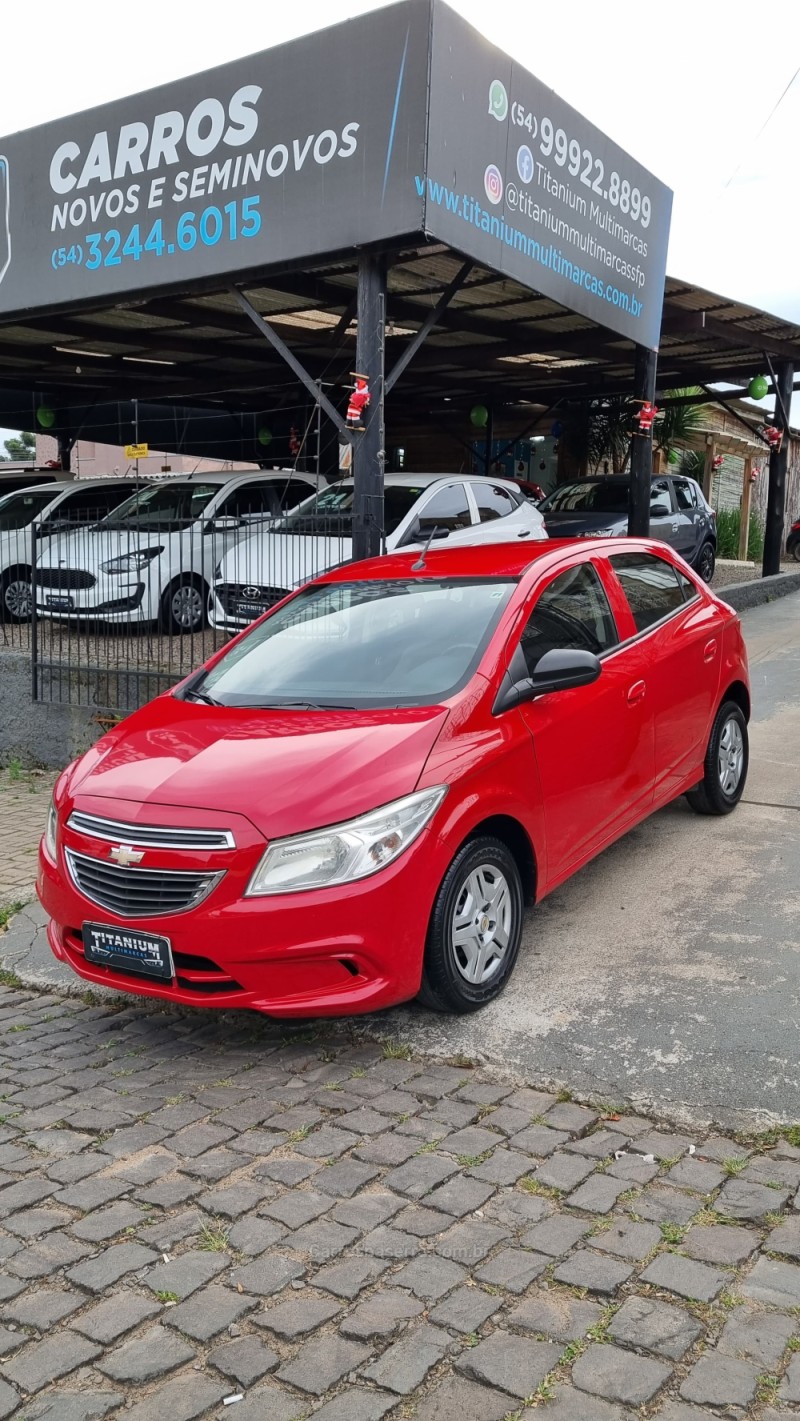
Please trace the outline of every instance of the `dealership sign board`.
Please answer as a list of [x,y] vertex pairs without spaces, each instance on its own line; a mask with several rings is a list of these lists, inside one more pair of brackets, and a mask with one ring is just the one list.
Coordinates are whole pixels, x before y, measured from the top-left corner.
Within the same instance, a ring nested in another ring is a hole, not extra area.
[[650,173],[504,53],[490,45],[440,0],[401,0],[401,3],[191,78],[0,139],[0,315],[90,303],[99,304],[160,289],[181,289],[377,243],[391,244],[423,233],[646,346],[658,345],[672,194]]

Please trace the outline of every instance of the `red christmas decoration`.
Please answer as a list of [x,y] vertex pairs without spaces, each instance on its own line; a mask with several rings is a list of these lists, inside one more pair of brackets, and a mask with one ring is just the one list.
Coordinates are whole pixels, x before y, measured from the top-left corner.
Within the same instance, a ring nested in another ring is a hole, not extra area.
[[659,411],[657,407],[648,401],[642,403],[637,417],[639,428],[638,432],[644,435],[650,433],[655,419]]
[[292,456],[296,456],[300,453],[301,447],[298,430],[293,424],[290,428],[289,441],[289,451]]
[[751,469],[749,477],[750,483],[755,483],[758,479],[760,475],[760,468],[754,465]]
[[346,422],[348,427],[357,430],[364,430],[364,413],[371,400],[367,377],[352,371],[355,385],[347,406]]
[[782,443],[783,431],[777,427],[765,424],[762,428],[762,434],[769,446],[770,450],[780,451]]
[[720,454],[715,456],[712,461],[712,469],[716,472],[721,468],[724,462],[724,456]]

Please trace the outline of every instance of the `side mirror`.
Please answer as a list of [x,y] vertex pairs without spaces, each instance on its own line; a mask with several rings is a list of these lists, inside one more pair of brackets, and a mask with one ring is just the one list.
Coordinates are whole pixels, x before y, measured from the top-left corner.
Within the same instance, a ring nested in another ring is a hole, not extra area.
[[541,657],[532,676],[516,680],[507,672],[494,703],[493,714],[498,714],[531,700],[541,695],[591,684],[599,678],[602,668],[599,659],[592,653],[575,649],[553,649]]

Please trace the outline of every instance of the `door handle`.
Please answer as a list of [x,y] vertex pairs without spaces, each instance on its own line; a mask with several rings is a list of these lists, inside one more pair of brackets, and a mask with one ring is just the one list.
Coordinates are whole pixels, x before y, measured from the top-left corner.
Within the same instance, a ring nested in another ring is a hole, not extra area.
[[644,680],[640,680],[633,684],[629,689],[627,695],[627,700],[629,705],[634,705],[640,702],[644,699],[646,692],[646,684]]
[[706,643],[703,652],[703,658],[704,662],[709,663],[714,659],[717,649],[717,640],[713,638]]
[[673,533],[678,531],[678,526],[679,526],[677,522],[673,523],[671,525]]

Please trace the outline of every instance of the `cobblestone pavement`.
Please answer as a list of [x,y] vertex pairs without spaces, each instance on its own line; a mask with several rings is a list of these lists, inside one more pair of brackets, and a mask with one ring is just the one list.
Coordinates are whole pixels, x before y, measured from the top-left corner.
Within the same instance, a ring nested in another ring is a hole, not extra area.
[[38,846],[45,823],[56,774],[48,772],[29,772],[15,768],[0,770],[0,910],[15,902],[25,902],[33,896]]
[[435,1064],[404,1058],[397,1046],[354,1041],[347,1027],[303,1032],[251,1017],[106,1005],[33,993],[8,984],[0,989],[0,1259],[0,1418],[57,1421],[123,1416],[129,1421],[235,1417],[237,1421],[378,1421],[499,1421],[542,1413],[543,1421],[702,1421],[721,1415],[772,1421],[797,1412],[800,1399],[800,1132],[744,1143],[664,1131],[650,1120],[578,1105],[473,1068],[466,1060]]

